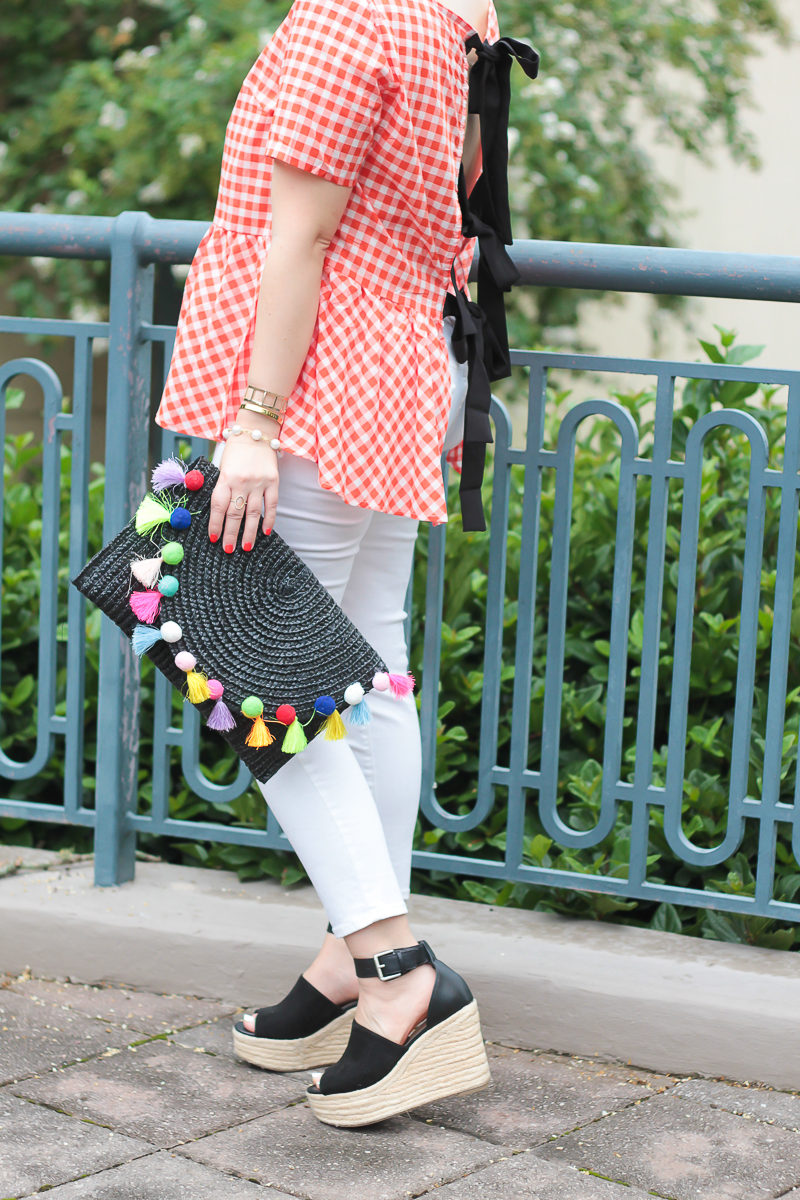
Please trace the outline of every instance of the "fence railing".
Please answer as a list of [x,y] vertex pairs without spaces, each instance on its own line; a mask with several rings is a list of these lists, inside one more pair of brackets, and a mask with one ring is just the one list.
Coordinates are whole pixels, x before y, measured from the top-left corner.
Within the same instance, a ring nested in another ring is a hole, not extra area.
[[[422,813],[434,828],[467,833],[488,818],[501,792],[508,811],[504,849],[491,856],[416,850],[417,868],[798,920],[800,904],[774,897],[778,829],[800,872],[800,771],[796,770],[797,729],[786,730],[800,479],[800,371],[516,350],[511,361],[528,372],[528,420],[524,447],[514,446],[508,413],[496,398],[479,757],[472,810],[455,814],[438,802],[436,790],[441,622],[447,525],[431,528],[427,561],[421,712],[423,743]],[[115,219],[0,213],[0,254],[111,259],[110,306],[108,322],[0,317],[0,332],[72,339],[74,350],[70,405],[64,411],[62,383],[45,361],[22,357],[0,364],[0,394],[23,376],[43,390],[41,576],[36,744],[28,760],[13,760],[0,749],[0,775],[11,781],[31,780],[58,754],[63,762],[63,803],[2,797],[0,815],[94,826],[98,885],[132,879],[137,832],[278,848],[289,845],[270,813],[260,828],[170,817],[170,761],[178,747],[183,776],[199,799],[229,803],[250,785],[247,769],[222,786],[203,771],[199,714],[188,704],[176,724],[171,685],[157,677],[148,806],[140,805],[138,664],[119,630],[103,616],[100,644],[96,765],[84,761],[86,615],[84,598],[69,588],[66,625],[67,697],[61,714],[54,700],[58,609],[60,444],[66,434],[71,440],[67,567],[72,578],[86,559],[93,340],[109,339],[106,423],[104,539],[121,529],[148,486],[152,348],[161,343],[167,365],[175,328],[153,323],[154,263],[189,263],[207,225],[200,222],[154,220],[145,213],[125,212]],[[723,425],[739,430],[749,443],[750,481],[742,565],[736,693],[731,698],[733,734],[726,833],[714,847],[696,845],[683,831],[684,776],[704,441]],[[594,419],[612,423],[619,436],[619,470],[599,810],[594,827],[575,829],[559,810],[559,764],[564,676],[570,661],[566,633],[574,459],[579,426]],[[522,284],[800,302],[800,258],[526,241],[512,247]],[[671,451],[677,381],[733,381],[786,388],[786,423],[781,463],[770,466],[759,416],[731,408],[705,413],[690,430],[682,458]],[[632,412],[610,399],[583,400],[567,409],[553,449],[544,438],[548,378],[554,370],[655,378],[652,435],[645,449]],[[755,791],[749,769],[766,493],[773,488],[780,496],[767,706],[763,727],[763,768]],[[648,879],[648,847],[653,812],[659,813],[666,842],[675,859],[699,868],[725,863],[741,846],[746,828],[758,829],[754,885],[745,895]],[[526,821],[533,802],[541,826],[556,846],[588,849],[608,838],[622,805],[629,806],[629,853],[625,875],[557,869],[525,860]],[[636,488],[639,479],[650,482],[633,768],[622,769],[622,730],[629,676],[630,603]],[[684,488],[674,628],[666,628],[663,614],[668,495],[672,480]],[[519,579],[515,581],[516,642],[504,649],[509,505],[513,476],[521,490]],[[671,639],[673,660],[665,779],[653,782],[660,643]],[[544,623],[536,614],[543,476],[554,477],[549,596]],[[535,644],[542,637],[546,651],[542,727],[534,761],[530,724]],[[500,762],[498,732],[504,666],[514,676],[510,741]],[[182,439],[162,430],[160,452],[168,455]],[[795,781],[793,797],[786,797],[787,746]],[[192,440],[191,453],[206,452],[206,442]],[[409,593],[409,636],[414,634]]]

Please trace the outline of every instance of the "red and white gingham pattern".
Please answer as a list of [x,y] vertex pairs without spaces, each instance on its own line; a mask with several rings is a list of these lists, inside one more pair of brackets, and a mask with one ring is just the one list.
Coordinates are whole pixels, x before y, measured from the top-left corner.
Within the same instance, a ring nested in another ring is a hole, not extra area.
[[[468,71],[463,43],[473,29],[440,0],[297,0],[246,76],[227,126],[215,215],[198,248],[187,277],[171,363],[156,420],[161,427],[216,440],[234,419],[247,381],[260,277],[271,236],[270,186],[272,157],[354,189],[324,263],[318,318],[306,358],[288,403],[280,441],[287,451],[318,461],[320,482],[354,505],[442,523],[448,519],[439,463],[450,403],[450,368],[442,327],[442,308],[454,257],[458,284],[465,286],[475,240],[462,238],[456,185],[465,127]],[[490,0],[489,41],[499,37],[496,12]],[[449,452],[447,460],[460,467],[460,445]]]

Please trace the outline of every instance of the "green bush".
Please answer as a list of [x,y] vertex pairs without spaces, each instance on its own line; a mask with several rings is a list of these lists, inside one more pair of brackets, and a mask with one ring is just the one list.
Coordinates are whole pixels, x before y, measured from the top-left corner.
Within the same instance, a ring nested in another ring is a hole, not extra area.
[[[749,454],[744,436],[726,425],[708,436],[704,459],[683,802],[683,833],[701,847],[717,846],[725,833],[736,672]],[[577,830],[593,828],[599,814],[619,460],[619,436],[608,421],[590,420],[581,424],[576,445],[558,799],[563,819]],[[437,759],[437,796],[450,813],[469,813],[476,791],[487,587],[488,537],[461,532],[454,480],[447,547]],[[0,744],[8,754],[27,758],[34,736],[41,487],[36,475],[39,452],[30,433],[5,440],[6,507],[3,594],[4,663]],[[453,876],[446,871],[416,871],[413,884],[417,891],[789,949],[799,940],[792,924],[682,905],[624,898],[600,892]],[[691,380],[684,386],[674,421],[672,456],[681,459],[688,430],[705,412],[724,405],[755,414],[767,436],[772,467],[782,451],[786,405],[773,387]],[[758,829],[748,820],[741,848],[720,867],[697,868],[675,858],[666,841],[661,811],[651,810],[648,852],[648,880],[682,887],[753,896]],[[588,850],[564,848],[546,836],[531,795],[525,812],[524,862],[581,875],[627,877],[632,809],[622,802],[612,834]],[[748,795],[760,795],[774,590],[780,488],[770,488],[767,495]],[[678,557],[683,499],[681,480],[670,481],[653,782],[664,784]],[[177,842],[143,835],[139,846],[164,857],[236,870],[242,879],[270,875],[290,884],[304,877],[294,854],[217,843]],[[647,477],[637,488],[621,777],[633,777],[649,490]],[[513,693],[523,485],[522,470],[512,470],[497,761],[507,762]],[[538,766],[544,686],[546,619],[553,520],[554,472],[543,470],[528,766]],[[453,834],[418,823],[417,846],[441,852],[500,859],[505,848],[506,804],[498,788],[495,807],[483,825]],[[230,805],[208,804],[189,791],[176,754],[171,765],[170,814],[262,828],[265,809],[255,786]],[[791,654],[780,799],[792,800],[800,707],[797,655]],[[94,610],[87,618],[86,766],[87,803],[91,803],[99,621]],[[140,808],[147,812],[152,796],[153,667],[143,661]],[[87,831],[2,820],[9,841],[88,848]],[[59,802],[62,760],[57,752],[37,779],[8,786],[6,795]],[[800,871],[783,828],[779,829],[774,895],[794,902],[800,889]],[[428,527],[422,526],[415,583],[412,669],[420,676]],[[653,391],[612,394],[638,423],[642,457],[652,440]],[[742,363],[759,349],[736,345],[732,335],[721,330],[719,344],[701,343],[712,361]],[[226,783],[236,772],[235,756],[213,739],[212,767],[203,767],[209,778]],[[100,546],[102,468],[93,467],[90,549]],[[552,447],[570,393],[553,390],[549,396],[546,446]],[[64,562],[59,583],[60,621],[65,617],[67,572]],[[63,448],[62,497],[67,497],[70,456]],[[66,503],[63,499],[61,543],[67,549]],[[63,697],[65,663],[59,658],[59,697]],[[792,619],[792,645],[800,635],[800,615]],[[175,720],[180,723],[181,699],[173,695]]]

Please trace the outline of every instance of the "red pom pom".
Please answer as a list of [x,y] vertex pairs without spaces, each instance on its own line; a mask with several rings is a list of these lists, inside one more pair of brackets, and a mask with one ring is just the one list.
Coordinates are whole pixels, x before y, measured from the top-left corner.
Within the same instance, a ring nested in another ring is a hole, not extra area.
[[203,487],[204,481],[204,477],[201,471],[194,469],[187,473],[184,480],[184,484],[187,489],[193,491],[199,490]]
[[293,706],[286,704],[282,704],[276,711],[276,718],[279,722],[289,726],[296,718],[296,711]]

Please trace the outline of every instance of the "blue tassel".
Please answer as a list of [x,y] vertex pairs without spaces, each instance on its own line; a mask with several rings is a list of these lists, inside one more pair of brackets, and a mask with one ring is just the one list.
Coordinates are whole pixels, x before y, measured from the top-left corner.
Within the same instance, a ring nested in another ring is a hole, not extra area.
[[132,648],[137,655],[141,656],[157,642],[163,638],[159,628],[144,624],[138,624],[134,629],[131,636]]
[[352,706],[348,709],[346,714],[349,722],[352,726],[364,726],[370,723],[371,719],[371,715],[369,707],[365,699]]

